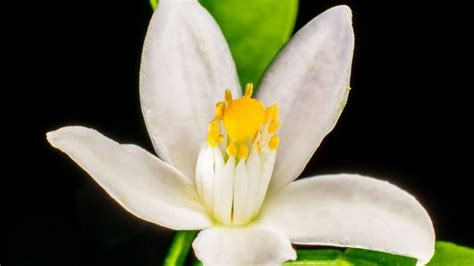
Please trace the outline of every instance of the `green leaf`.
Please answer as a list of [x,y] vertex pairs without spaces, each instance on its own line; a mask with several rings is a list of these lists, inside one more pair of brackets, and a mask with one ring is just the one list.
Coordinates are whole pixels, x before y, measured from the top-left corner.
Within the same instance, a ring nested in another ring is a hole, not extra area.
[[[416,265],[416,259],[375,251],[361,249],[349,248],[344,251],[335,249],[313,249],[297,250],[297,260],[292,262],[287,262],[283,265],[317,265],[340,266],[347,266],[351,265],[358,266],[382,266],[386,265],[403,266],[412,266]],[[430,266],[474,266],[474,250],[469,248],[459,246],[451,243],[438,241],[436,244],[435,254],[431,261],[426,265]]]
[[469,248],[456,245],[452,243],[439,241],[436,244],[435,254],[433,258],[429,263],[428,266],[447,266],[445,265],[454,266],[474,266],[474,249]]
[[152,9],[156,9],[156,8],[158,4],[159,0],[149,0],[150,6],[151,4]]
[[380,266],[384,265],[405,266],[412,266],[416,265],[416,259],[379,252],[367,250],[349,248],[344,251],[332,249],[302,250],[297,250],[297,260],[292,262],[287,262],[283,265],[289,265],[293,266],[300,265],[317,265],[340,266],[349,266],[353,265],[360,266]]
[[288,40],[292,33],[297,14],[298,4],[298,0],[228,0],[224,1],[220,0],[201,0],[201,2],[215,18],[222,30],[225,37],[229,44],[233,56],[236,63],[241,83],[253,82],[256,88],[257,87],[263,73],[276,54]]
[[[298,4],[298,0],[200,0],[201,4],[213,15],[220,27],[229,45],[239,73],[240,81],[243,85],[248,82],[253,82],[256,89],[264,71],[281,48],[288,40],[292,33],[297,14]],[[158,0],[150,0],[152,7],[156,7]]]
[[375,251],[361,249],[349,248],[344,253],[344,258],[348,261],[352,263],[352,265],[369,266],[387,265],[406,266],[412,266],[416,265],[417,260],[413,258],[406,257]]

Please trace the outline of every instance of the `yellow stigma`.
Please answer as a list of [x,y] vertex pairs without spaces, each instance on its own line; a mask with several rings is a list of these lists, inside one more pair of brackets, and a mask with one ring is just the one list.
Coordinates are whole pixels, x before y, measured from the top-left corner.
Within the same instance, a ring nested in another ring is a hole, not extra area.
[[224,127],[231,141],[238,143],[242,143],[253,137],[259,128],[261,127],[265,120],[265,109],[263,104],[255,99],[251,98],[253,91],[253,85],[247,84],[245,93],[243,97],[233,101],[230,94],[230,98],[226,90],[226,101],[228,105],[225,110],[224,116],[223,117]]
[[251,98],[251,97],[253,93],[253,84],[251,83],[247,83],[246,85],[245,92],[243,97],[247,98]]

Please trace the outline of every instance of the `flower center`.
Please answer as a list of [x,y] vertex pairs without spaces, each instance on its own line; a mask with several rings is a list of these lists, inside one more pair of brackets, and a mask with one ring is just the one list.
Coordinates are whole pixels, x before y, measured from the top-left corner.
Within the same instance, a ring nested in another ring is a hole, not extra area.
[[198,159],[196,169],[196,184],[199,195],[205,207],[215,220],[226,225],[242,225],[252,220],[258,213],[265,197],[272,173],[276,154],[280,141],[276,133],[280,123],[278,119],[278,105],[273,105],[266,108],[262,102],[252,98],[253,90],[253,85],[250,83],[246,85],[244,96],[238,99],[233,99],[230,89],[225,91],[225,100],[216,104],[215,117],[209,124],[207,141],[201,150]]
[[254,136],[257,131],[262,125],[264,121],[264,113],[265,115],[264,105],[260,102],[252,98],[248,95],[246,95],[240,99],[234,100],[229,102],[224,114],[223,119],[225,129],[231,141],[239,143],[246,142],[249,138]]

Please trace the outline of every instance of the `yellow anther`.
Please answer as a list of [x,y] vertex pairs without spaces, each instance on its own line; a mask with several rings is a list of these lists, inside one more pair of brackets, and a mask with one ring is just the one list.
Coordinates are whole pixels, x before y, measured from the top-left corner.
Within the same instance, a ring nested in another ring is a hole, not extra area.
[[239,150],[239,158],[240,160],[244,160],[248,158],[249,152],[248,147],[246,145],[242,145]]
[[225,108],[226,103],[224,102],[220,102],[216,104],[215,113],[216,118],[220,120],[222,120],[224,116]]
[[227,146],[226,151],[228,156],[231,157],[235,157],[237,154],[237,147],[232,143],[231,143]]
[[274,120],[271,121],[268,127],[268,132],[272,134],[276,133],[276,132],[280,125],[280,122],[279,121],[274,119]]
[[208,129],[208,133],[211,134],[215,135],[217,134],[218,136],[220,128],[219,125],[219,121],[217,120],[212,120],[209,124]]
[[277,104],[274,104],[265,109],[265,123],[268,122],[273,119],[276,120],[278,119],[279,115],[279,108]]
[[253,137],[256,132],[263,124],[265,116],[264,105],[260,102],[252,98],[243,97],[237,100],[233,100],[231,105],[227,106],[223,117],[224,126],[231,140],[238,143],[247,141],[249,138]]
[[268,146],[271,150],[275,150],[278,149],[280,143],[280,139],[277,135],[273,135],[270,139],[268,145]]
[[245,89],[244,97],[248,98],[252,98],[251,97],[253,93],[253,83],[247,83]]
[[207,140],[209,145],[214,148],[215,147],[217,146],[219,142],[220,142],[225,138],[221,135],[220,134],[220,129],[219,122],[218,120],[214,120],[210,122],[208,128],[208,136]]
[[232,93],[230,89],[226,89],[225,92],[225,100],[227,104],[230,104],[232,101]]

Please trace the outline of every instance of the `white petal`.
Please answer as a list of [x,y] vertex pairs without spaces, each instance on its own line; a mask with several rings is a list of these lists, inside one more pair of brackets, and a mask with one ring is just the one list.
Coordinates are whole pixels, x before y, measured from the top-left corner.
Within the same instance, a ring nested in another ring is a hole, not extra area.
[[260,178],[261,171],[262,167],[262,162],[258,151],[258,147],[254,144],[251,150],[249,157],[246,163],[248,173],[250,182],[249,183],[248,194],[247,202],[246,200],[247,205],[246,210],[249,212],[245,215],[248,217],[252,217],[255,213],[255,210],[258,205],[258,198],[257,198],[259,187],[255,184]]
[[203,180],[210,177],[212,181],[214,174],[213,159],[213,153],[211,148],[207,144],[203,144],[197,160],[196,167],[196,187],[199,195],[202,201],[206,202],[203,185]]
[[280,105],[280,118],[282,125],[279,130],[281,142],[277,157],[270,190],[274,191],[282,187],[298,177],[313,154],[323,139],[333,128],[347,100],[349,79],[354,45],[354,39],[351,21],[351,10],[346,6],[338,6],[327,11],[318,16],[297,32],[290,42],[280,53],[264,76],[257,97],[266,104],[276,103]]
[[282,232],[290,238],[293,243],[325,245],[362,248],[397,254],[416,258],[425,263],[429,261],[433,254],[435,237],[431,221],[426,211],[414,197],[397,187],[387,182],[357,175],[342,174],[321,176],[295,181],[265,201],[261,214],[260,223],[270,226]]
[[198,160],[200,165],[199,170],[202,170],[202,172],[199,176],[202,181],[202,198],[209,213],[212,213],[213,207],[213,197],[215,173],[214,168],[214,152],[212,148],[208,146],[207,148],[201,156],[203,157],[202,160]]
[[206,265],[278,265],[287,260],[295,260],[296,254],[291,245],[289,239],[282,234],[272,229],[256,225],[244,227],[220,227],[208,229],[200,232],[194,242],[193,246],[196,256]]
[[256,215],[260,209],[263,202],[265,198],[270,181],[272,176],[272,172],[275,164],[276,152],[268,150],[264,156],[262,160],[262,167],[258,182],[258,186],[256,198],[256,203],[254,207],[252,216]]
[[232,221],[233,188],[234,184],[234,179],[235,161],[233,157],[229,157],[224,167],[217,171],[216,172],[214,183],[214,195],[213,199],[214,217],[219,221],[226,225],[230,225]]
[[249,217],[250,210],[248,210],[248,205],[247,201],[250,182],[248,173],[245,164],[245,160],[240,160],[235,170],[234,189],[233,219],[233,224],[239,225],[247,221]]
[[140,95],[143,115],[155,149],[159,156],[180,170],[190,179],[194,180],[195,166],[201,144],[206,138],[208,123],[213,117],[216,102],[224,100],[224,89],[230,88],[235,96],[242,95],[234,63],[227,44],[217,24],[205,9],[196,1],[161,1],[153,16],[148,29],[143,49],[140,73]]
[[132,145],[121,145],[111,140],[94,130],[88,128],[74,126],[76,127],[65,127],[47,134],[48,141],[55,147],[67,154],[80,166],[93,177],[96,182],[113,198],[126,209],[133,214],[143,219],[172,229],[181,230],[200,229],[209,227],[211,223],[199,201],[193,184],[177,170],[163,162],[138,146]]

